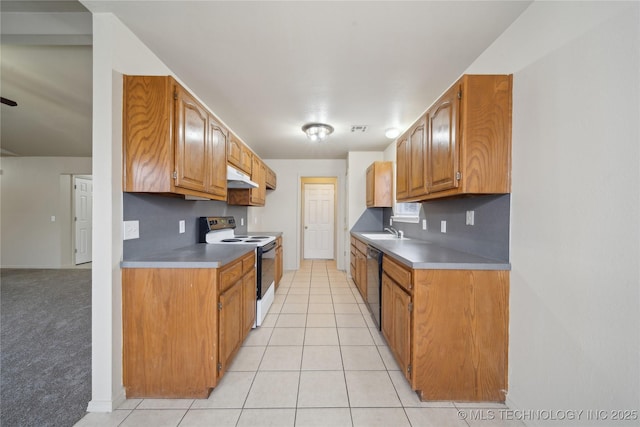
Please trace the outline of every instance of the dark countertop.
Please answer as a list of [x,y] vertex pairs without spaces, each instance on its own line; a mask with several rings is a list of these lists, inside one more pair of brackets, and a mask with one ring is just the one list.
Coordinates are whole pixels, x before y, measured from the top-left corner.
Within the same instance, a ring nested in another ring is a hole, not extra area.
[[446,269],[469,270],[511,270],[509,261],[486,258],[476,255],[446,248],[428,241],[411,238],[401,239],[379,240],[367,238],[362,234],[372,234],[389,235],[389,233],[381,232],[351,232],[353,236],[380,250],[385,254],[413,269]]
[[255,245],[238,245],[198,243],[193,245],[125,260],[121,262],[121,268],[219,268],[256,249]]
[[[249,252],[255,250],[256,245],[238,245],[197,243],[196,244],[167,251],[164,251],[131,258],[121,261],[121,268],[219,268],[235,260]],[[278,237],[282,235],[282,232],[255,232],[253,231],[246,234],[253,235],[264,235]]]

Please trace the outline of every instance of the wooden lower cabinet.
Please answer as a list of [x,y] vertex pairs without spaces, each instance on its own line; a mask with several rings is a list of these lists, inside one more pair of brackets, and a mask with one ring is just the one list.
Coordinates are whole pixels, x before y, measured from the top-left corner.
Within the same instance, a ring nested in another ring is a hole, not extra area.
[[382,306],[381,326],[383,335],[389,344],[390,349],[399,365],[400,369],[410,382],[411,380],[411,306],[412,296],[390,278],[387,274],[383,274],[382,281],[382,300],[384,303]]
[[218,382],[249,332],[255,320],[256,293],[255,289],[255,254],[252,252],[221,268],[123,268],[123,380],[127,398],[206,398]]
[[283,256],[282,237],[280,236],[276,238],[275,269],[274,279],[276,290],[283,276]]
[[413,389],[417,391],[422,400],[477,401],[505,402],[507,386],[509,271],[462,270],[412,270],[404,267],[411,275],[411,289],[397,281],[393,273],[389,274],[385,267],[392,259],[385,255],[383,263],[382,298],[382,332],[392,352]]
[[359,240],[352,236],[351,239],[350,258],[351,264],[351,275],[354,282],[362,297],[366,302],[367,298],[367,244]]

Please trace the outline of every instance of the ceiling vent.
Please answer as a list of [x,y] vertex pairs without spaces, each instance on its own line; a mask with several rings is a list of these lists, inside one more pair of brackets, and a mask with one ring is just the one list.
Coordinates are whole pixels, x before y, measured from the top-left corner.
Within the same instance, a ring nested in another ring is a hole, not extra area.
[[352,125],[351,130],[352,133],[365,133],[367,130],[368,126],[366,125]]

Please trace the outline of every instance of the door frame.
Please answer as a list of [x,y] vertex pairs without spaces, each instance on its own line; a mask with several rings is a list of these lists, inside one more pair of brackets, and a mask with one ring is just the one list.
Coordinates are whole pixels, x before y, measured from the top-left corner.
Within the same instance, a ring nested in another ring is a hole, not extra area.
[[300,263],[304,262],[304,229],[305,207],[305,186],[311,184],[328,184],[333,186],[334,203],[333,222],[333,260],[337,262],[337,231],[338,225],[337,221],[338,195],[338,177],[301,177],[300,180],[300,227],[299,231],[300,235]]

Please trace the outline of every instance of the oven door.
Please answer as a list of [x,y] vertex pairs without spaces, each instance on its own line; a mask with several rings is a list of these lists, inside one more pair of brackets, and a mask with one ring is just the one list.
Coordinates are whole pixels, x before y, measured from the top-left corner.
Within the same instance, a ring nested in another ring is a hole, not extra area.
[[270,287],[274,284],[275,272],[275,249],[277,245],[275,241],[274,241],[257,248],[257,299],[260,300],[268,291]]

